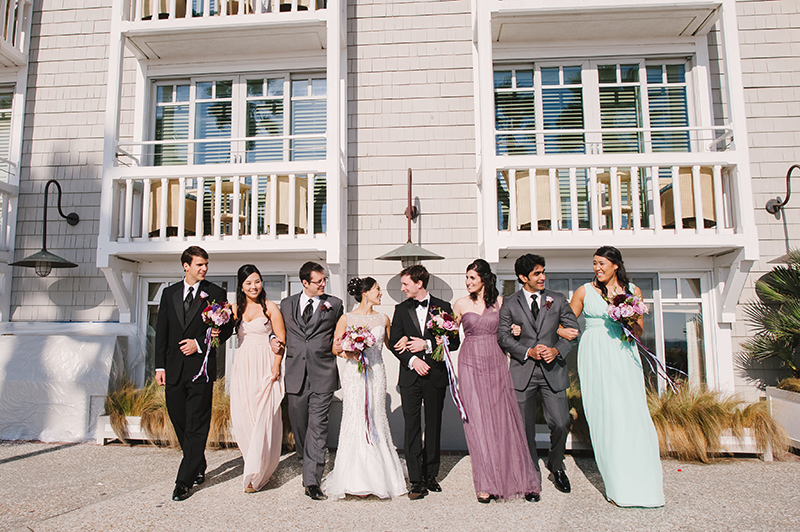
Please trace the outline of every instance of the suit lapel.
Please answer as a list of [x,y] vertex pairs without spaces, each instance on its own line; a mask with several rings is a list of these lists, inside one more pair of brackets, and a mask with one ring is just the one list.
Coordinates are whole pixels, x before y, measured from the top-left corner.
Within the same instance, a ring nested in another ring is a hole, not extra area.
[[410,318],[418,337],[422,337],[424,335],[420,329],[419,323],[416,311],[416,306],[411,304],[409,299],[409,303],[407,303],[407,310],[409,314]]
[[172,285],[175,287],[172,300],[173,304],[178,320],[178,322],[182,330],[185,328],[185,324],[183,304],[183,281],[177,285]]
[[208,302],[206,299],[201,298],[200,294],[204,292],[208,284],[208,282],[204,280],[199,283],[197,289],[194,300],[186,317],[184,328],[186,328],[192,321],[197,314],[205,307]]
[[[518,301],[529,324],[538,332],[538,325],[534,322],[529,302],[529,298],[527,296],[527,292],[521,289],[518,293]],[[541,319],[541,311],[539,316]]]
[[327,299],[327,295],[323,295],[325,296],[320,296],[320,300],[315,311],[314,311],[310,320],[306,327],[307,331],[306,335],[309,336],[315,332],[319,326],[322,319],[322,314],[327,311],[323,307]]
[[536,324],[537,331],[541,330],[544,320],[548,311],[546,303],[547,298],[548,294],[547,290],[543,290],[540,297],[541,297],[540,306],[538,317]]

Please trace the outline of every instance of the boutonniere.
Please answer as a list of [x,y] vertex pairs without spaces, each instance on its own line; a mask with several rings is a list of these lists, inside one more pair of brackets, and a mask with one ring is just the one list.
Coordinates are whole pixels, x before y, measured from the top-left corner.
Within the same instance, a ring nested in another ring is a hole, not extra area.
[[321,307],[323,311],[327,311],[331,309],[333,307],[332,306],[329,301],[326,300],[321,303]]
[[550,309],[554,301],[552,297],[548,295],[545,299],[545,305],[547,310],[551,310]]
[[200,299],[207,299],[209,296],[205,291],[201,291],[199,294]]

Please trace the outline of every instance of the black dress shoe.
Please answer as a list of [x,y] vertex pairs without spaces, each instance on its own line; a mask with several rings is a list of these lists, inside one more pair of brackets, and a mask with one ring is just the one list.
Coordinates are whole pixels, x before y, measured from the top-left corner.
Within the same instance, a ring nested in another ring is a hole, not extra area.
[[309,497],[314,500],[326,500],[327,497],[321,490],[318,485],[310,485],[305,488],[305,494]]
[[409,499],[414,500],[423,498],[424,496],[428,494],[428,490],[422,482],[411,482],[411,488],[408,493]]
[[172,496],[173,501],[182,501],[188,498],[191,494],[189,488],[185,484],[181,483],[176,483]]
[[433,476],[427,476],[424,480],[424,484],[427,489],[432,492],[441,492],[442,488]]
[[565,471],[561,470],[553,472],[554,482],[555,487],[560,491],[564,493],[571,493],[571,488],[570,483]]
[[194,485],[199,485],[204,483],[205,481],[205,472],[200,472],[196,477],[193,482]]
[[541,498],[540,494],[539,494],[531,492],[530,493],[526,493],[525,496],[526,501],[531,502],[539,502]]

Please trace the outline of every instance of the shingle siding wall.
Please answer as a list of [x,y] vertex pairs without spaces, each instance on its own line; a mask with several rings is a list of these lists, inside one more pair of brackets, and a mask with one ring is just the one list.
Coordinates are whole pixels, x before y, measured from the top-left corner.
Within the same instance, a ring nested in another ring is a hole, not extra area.
[[[800,248],[800,202],[793,196],[779,220],[763,210],[767,201],[778,196],[785,198],[785,175],[791,164],[800,163],[800,3],[795,0],[739,0],[737,8],[750,155],[750,169],[753,185],[753,204],[759,237],[761,259],[754,267],[739,302],[744,303],[755,298],[754,285],[756,280],[774,266],[767,262],[786,253],[787,247]],[[753,394],[752,379],[759,379],[771,383],[787,373],[773,370],[775,364],[769,364],[741,374],[737,389],[747,394]],[[747,337],[749,330],[740,307],[734,333],[737,344]],[[792,185],[796,191],[800,189],[800,172],[795,171]]]
[[78,268],[60,271],[57,276],[38,278],[31,269],[15,268],[11,296],[11,321],[93,321],[116,320],[117,310],[104,277],[95,264],[99,219],[107,64],[111,0],[60,0],[36,3],[31,34],[30,59],[20,175],[20,189],[15,258],[19,260],[41,248],[41,223],[44,185],[49,178],[58,179],[64,191],[62,205],[65,212],[77,212],[82,220],[73,228],[60,219],[55,208],[55,188],[51,189],[48,230],[48,250],[78,264]]

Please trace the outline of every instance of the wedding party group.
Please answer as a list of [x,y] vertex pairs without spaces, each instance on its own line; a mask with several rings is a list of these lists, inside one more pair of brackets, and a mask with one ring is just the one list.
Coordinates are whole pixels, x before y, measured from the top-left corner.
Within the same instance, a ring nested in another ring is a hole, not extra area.
[[[451,304],[428,292],[430,274],[423,265],[412,265],[400,271],[400,286],[406,300],[396,305],[392,318],[376,310],[384,294],[373,277],[351,278],[346,289],[355,301],[348,313],[342,300],[328,293],[325,266],[307,261],[298,271],[303,290],[276,303],[267,299],[258,267],[248,264],[239,268],[235,304],[229,306],[225,290],[205,280],[208,270],[208,253],[194,245],[181,255],[185,278],[163,290],[156,326],[156,382],[166,386],[167,409],[183,453],[172,496],[177,502],[189,497],[194,486],[205,482],[205,445],[209,430],[217,346],[235,333],[239,339],[229,379],[232,430],[244,460],[243,487],[246,494],[262,490],[279,464],[282,440],[281,403],[285,396],[305,493],[312,500],[340,499],[346,496],[420,499],[443,489],[438,481],[443,410],[448,389],[463,422],[478,503],[519,498],[532,502],[541,501],[542,481],[536,442],[536,411],[541,410],[551,435],[545,464],[556,489],[565,493],[572,491],[563,462],[571,418],[566,393],[570,383],[565,356],[578,341],[578,376],[594,454],[608,501],[620,507],[661,507],[665,505],[657,436],[647,408],[643,370],[637,346],[646,309],[639,289],[629,281],[619,249],[604,245],[593,254],[594,280],[576,289],[570,302],[560,293],[546,289],[545,257],[528,253],[516,259],[515,273],[522,288],[504,299],[498,292],[496,277],[487,261],[477,258],[465,268],[466,295]],[[393,442],[386,410],[387,381],[383,347],[399,360],[398,386],[404,423],[404,468]],[[341,428],[333,469],[324,477],[331,400],[341,386],[342,392]],[[584,314],[585,329],[580,334],[577,317]]]

